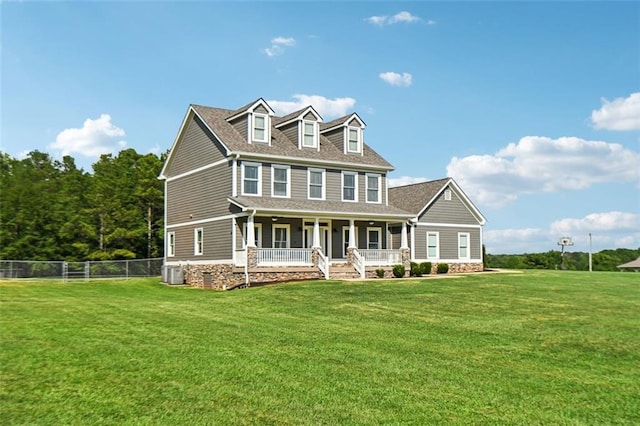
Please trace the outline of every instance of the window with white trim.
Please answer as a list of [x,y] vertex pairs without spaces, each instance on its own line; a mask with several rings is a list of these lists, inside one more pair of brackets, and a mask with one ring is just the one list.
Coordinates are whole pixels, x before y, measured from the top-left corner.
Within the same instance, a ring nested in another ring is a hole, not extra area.
[[439,259],[439,232],[428,232],[427,235],[427,259]]
[[458,233],[458,255],[459,259],[470,259],[470,233]]
[[342,171],[342,201],[357,201],[357,197],[358,193],[357,188],[357,182],[358,174],[355,172],[348,172]]
[[194,255],[202,255],[203,253],[203,228],[198,228],[194,229]]
[[355,127],[347,127],[347,152],[361,153],[361,137],[362,129]]
[[242,162],[242,195],[261,195],[261,164],[257,163],[248,163]]
[[318,199],[325,200],[325,169],[316,169],[308,168],[308,199]]
[[290,198],[290,167],[281,165],[272,165],[272,197],[279,197]]
[[378,174],[366,174],[366,201],[370,203],[380,203],[381,201],[380,196],[381,188],[381,176]]
[[167,257],[171,257],[175,256],[175,232],[169,232],[167,235]]
[[258,142],[268,142],[268,115],[263,114],[253,113],[252,116],[253,120],[252,133],[252,140]]
[[444,192],[444,198],[446,201],[450,201],[451,199],[451,191],[450,189],[446,189]]
[[[254,223],[254,240],[257,248],[262,248],[262,224],[260,223]],[[245,222],[243,225],[243,248],[246,248],[247,242],[247,225]]]
[[380,227],[367,227],[367,249],[380,249],[382,246],[381,238],[382,230]]
[[317,148],[317,123],[310,121],[303,121],[303,129],[302,146],[306,147]]
[[289,238],[290,232],[290,224],[273,224],[273,248],[290,248],[290,242]]

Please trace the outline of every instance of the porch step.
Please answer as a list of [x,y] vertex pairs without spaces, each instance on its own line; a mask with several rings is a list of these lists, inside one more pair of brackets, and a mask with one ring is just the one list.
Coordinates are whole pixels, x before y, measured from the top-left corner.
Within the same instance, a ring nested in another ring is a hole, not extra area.
[[360,278],[360,275],[352,266],[345,263],[346,264],[334,264],[330,265],[329,274],[329,279],[356,279]]

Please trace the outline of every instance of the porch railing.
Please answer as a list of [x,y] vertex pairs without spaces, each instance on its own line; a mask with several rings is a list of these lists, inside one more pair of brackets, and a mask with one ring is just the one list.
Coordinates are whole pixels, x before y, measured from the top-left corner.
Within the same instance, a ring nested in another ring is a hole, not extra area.
[[360,274],[361,278],[366,278],[365,269],[365,265],[364,260],[360,253],[358,249],[354,249],[353,252],[353,266],[359,274]]
[[392,265],[401,263],[402,256],[400,250],[390,249],[360,249],[358,250],[362,257],[365,265]]
[[318,257],[318,267],[323,274],[325,279],[329,279],[329,263],[328,259],[323,253],[321,249],[318,249],[317,255]]
[[312,249],[300,248],[259,248],[257,251],[257,266],[282,265],[312,265]]

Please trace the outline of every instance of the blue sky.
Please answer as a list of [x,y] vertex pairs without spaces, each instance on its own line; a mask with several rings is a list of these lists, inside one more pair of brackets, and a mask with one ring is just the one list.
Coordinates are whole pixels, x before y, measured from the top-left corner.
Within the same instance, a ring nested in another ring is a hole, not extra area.
[[19,158],[33,149],[51,153],[56,159],[68,153],[87,171],[100,154],[131,147],[142,153],[168,150],[190,103],[235,109],[262,96],[280,114],[312,103],[326,121],[355,110],[366,122],[365,141],[397,167],[390,176],[396,184],[453,176],[486,216],[485,241],[489,253],[517,253],[555,250],[559,236],[572,236],[576,244],[570,250],[588,251],[591,232],[595,251],[606,248],[640,248],[640,3],[634,2],[215,2],[1,2],[1,150]]

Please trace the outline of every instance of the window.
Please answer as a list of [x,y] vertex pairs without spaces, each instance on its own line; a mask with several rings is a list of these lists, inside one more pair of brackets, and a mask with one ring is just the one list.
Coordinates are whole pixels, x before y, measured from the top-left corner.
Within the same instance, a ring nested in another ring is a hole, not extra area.
[[243,183],[242,192],[243,195],[261,195],[261,184],[260,180],[261,174],[261,164],[253,163],[242,163],[242,179]]
[[203,228],[198,228],[194,229],[194,255],[202,255],[203,253]]
[[367,197],[366,201],[372,203],[381,203],[380,196],[380,175],[374,174],[366,174],[366,180],[367,186],[366,191]]
[[308,194],[308,198],[313,199],[325,199],[325,170],[319,169],[308,169],[308,179],[309,185]]
[[469,249],[470,233],[458,233],[458,253],[459,259],[470,259],[470,247]]
[[283,225],[273,225],[273,248],[289,248],[289,227],[288,223]]
[[450,189],[446,189],[444,192],[444,198],[446,201],[450,201],[451,199],[451,191]]
[[167,235],[167,257],[171,257],[175,256],[175,232],[169,232]]
[[439,234],[436,232],[427,232],[427,259],[435,259],[439,258],[439,250],[438,246],[439,238]]
[[375,228],[367,227],[367,249],[381,249],[381,228],[377,227]]
[[267,128],[268,116],[261,114],[253,113],[253,119],[252,140],[259,142],[268,142],[267,137],[268,133]]
[[272,196],[277,197],[283,197],[290,198],[290,187],[289,183],[290,179],[290,166],[272,165]]
[[348,127],[347,134],[348,134],[347,141],[347,152],[353,152],[360,153],[360,139],[361,129],[358,128]]
[[[262,237],[261,239],[262,231],[262,224],[260,223],[254,223],[254,239],[256,246],[256,247],[261,248],[262,246]],[[245,222],[243,225],[243,248],[245,248],[247,243],[247,225]]]
[[305,147],[317,147],[316,128],[316,123],[313,122],[303,121],[303,138],[302,145]]
[[342,201],[357,201],[357,173],[353,172],[342,172],[342,188],[343,186],[342,195]]

